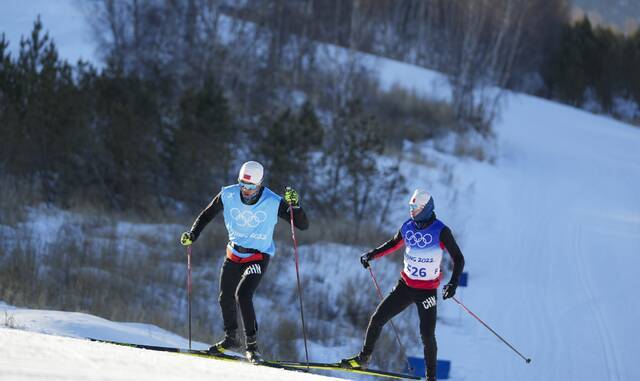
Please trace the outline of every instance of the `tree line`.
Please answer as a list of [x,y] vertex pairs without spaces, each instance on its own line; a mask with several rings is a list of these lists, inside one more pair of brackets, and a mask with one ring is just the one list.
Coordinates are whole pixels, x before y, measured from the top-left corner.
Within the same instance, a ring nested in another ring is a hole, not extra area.
[[260,112],[244,113],[227,93],[213,69],[200,78],[187,81],[177,80],[170,71],[159,68],[145,72],[127,69],[117,59],[109,59],[101,71],[82,61],[73,66],[59,57],[54,43],[44,31],[42,23],[38,19],[30,36],[21,41],[19,54],[14,59],[8,51],[8,41],[0,37],[0,157],[0,174],[29,180],[49,202],[65,206],[80,200],[98,204],[109,210],[131,210],[151,213],[155,210],[193,210],[202,207],[224,185],[235,182],[240,163],[252,159],[262,161],[267,169],[267,185],[279,192],[286,185],[292,185],[300,191],[309,208],[329,217],[338,213],[355,218],[369,212],[379,215],[381,209],[353,189],[386,189],[385,184],[398,181],[399,173],[389,175],[387,167],[376,160],[384,148],[382,130],[376,118],[366,111],[361,100],[354,98],[345,103],[334,116],[321,117],[311,100]]
[[[578,107],[583,107],[590,103],[590,109],[595,110],[640,123],[640,28],[628,36],[605,26],[593,26],[588,18],[583,18],[575,23],[564,26],[557,48],[544,64],[542,72],[544,86],[541,93],[548,98],[557,99]],[[617,108],[619,101],[629,101],[636,104],[636,115],[618,115],[624,111]]]
[[[370,199],[376,195],[353,192],[354,186],[382,192],[402,187],[397,176],[389,176],[400,163],[384,166],[376,157],[385,150],[402,148],[402,139],[428,139],[450,131],[475,130],[488,135],[499,107],[499,92],[490,91],[495,86],[524,90],[579,106],[599,104],[603,112],[615,113],[621,99],[640,105],[640,31],[627,37],[602,27],[592,27],[588,20],[570,23],[566,0],[364,1],[310,1],[252,0],[239,4],[227,1],[185,0],[167,2],[102,0],[85,4],[105,65],[99,70],[84,61],[73,65],[61,60],[38,20],[31,34],[21,42],[17,57],[10,56],[4,36],[0,44],[0,174],[29,177],[50,201],[65,203],[75,199],[99,200],[106,208],[148,210],[201,206],[222,185],[233,181],[238,164],[251,158],[263,161],[271,169],[269,181],[274,188],[296,184],[323,215],[346,210],[358,217],[382,209]],[[453,89],[451,103],[426,100],[397,89],[381,91],[374,75],[355,52],[369,52],[444,71]]]
[[[250,0],[239,5],[221,4],[218,10],[234,20],[246,20],[269,29],[272,35],[267,49],[272,53],[270,62],[278,62],[291,41],[307,37],[312,40],[392,58],[437,70],[446,74],[452,89],[452,112],[459,127],[475,129],[483,133],[489,133],[491,124],[499,110],[500,96],[488,88],[508,88],[535,94],[637,123],[640,119],[638,52],[640,31],[626,35],[606,26],[593,27],[587,17],[573,22],[569,0],[400,0],[348,0],[308,1],[290,2],[275,0]],[[303,56],[314,48],[298,43],[294,51]],[[295,72],[302,67],[293,63],[289,68]]]

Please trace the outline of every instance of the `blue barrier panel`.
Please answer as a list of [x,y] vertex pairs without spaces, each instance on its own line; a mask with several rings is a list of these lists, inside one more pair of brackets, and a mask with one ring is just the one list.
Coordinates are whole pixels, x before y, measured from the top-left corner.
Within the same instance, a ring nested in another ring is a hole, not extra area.
[[460,276],[458,285],[462,287],[466,287],[468,282],[468,273],[466,272],[462,272]]
[[[408,357],[408,360],[413,370],[412,374],[419,377],[424,377],[426,369],[425,368],[424,358],[416,357]],[[451,362],[447,360],[437,360],[437,371],[438,379],[448,379],[451,366]],[[409,373],[408,367],[405,367],[404,371]]]
[[[411,374],[421,377],[424,377],[426,371],[425,366],[424,359],[419,357],[410,357],[409,355],[408,359],[409,363],[413,369],[413,371]],[[404,371],[408,373],[409,373],[409,370],[407,366]]]
[[449,379],[449,374],[451,367],[451,362],[447,360],[438,360],[437,363],[437,369],[438,379]]

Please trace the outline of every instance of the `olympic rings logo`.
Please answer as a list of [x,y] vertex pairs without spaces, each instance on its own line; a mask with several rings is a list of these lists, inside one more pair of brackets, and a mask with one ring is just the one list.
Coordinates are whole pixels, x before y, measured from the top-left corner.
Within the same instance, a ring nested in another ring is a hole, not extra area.
[[428,233],[423,234],[420,232],[415,232],[408,230],[405,234],[404,240],[412,247],[425,248],[433,242],[433,237]]
[[267,214],[263,211],[259,211],[254,213],[249,210],[245,210],[241,211],[237,208],[233,208],[230,212],[231,216],[235,221],[238,226],[243,227],[247,227],[254,228],[266,220]]

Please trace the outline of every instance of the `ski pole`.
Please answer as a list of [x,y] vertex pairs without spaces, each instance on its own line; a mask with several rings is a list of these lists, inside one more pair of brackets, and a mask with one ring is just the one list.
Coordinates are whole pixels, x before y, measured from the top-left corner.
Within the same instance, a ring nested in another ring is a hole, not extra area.
[[[405,349],[399,337],[398,331],[394,324],[392,320],[389,321],[394,331],[397,340],[408,367],[409,371],[413,373],[413,368],[410,363],[406,354],[406,353]],[[368,268],[376,289],[379,297],[381,301],[383,300],[383,296],[380,288],[372,270],[371,264],[370,266],[369,264]]]
[[192,308],[191,295],[192,288],[191,269],[191,245],[187,245],[187,259],[188,257],[187,266],[187,282],[188,304],[188,328],[189,346],[189,350],[191,350],[192,333],[191,328],[191,312]]
[[299,296],[300,309],[304,341],[306,359],[307,369],[309,368],[309,359],[307,343],[307,336],[305,324],[304,320],[302,296],[302,289],[300,280],[299,269],[299,263],[297,249],[297,243],[295,235],[294,223],[293,210],[291,203],[289,203],[290,221],[292,237],[294,248],[294,255],[296,271],[298,292]]
[[476,319],[482,324],[496,336],[503,342],[523,359],[524,359],[527,364],[531,362],[531,359],[524,356],[510,344],[491,328],[476,315],[471,311],[462,303],[454,296],[451,298],[457,303],[467,312]]

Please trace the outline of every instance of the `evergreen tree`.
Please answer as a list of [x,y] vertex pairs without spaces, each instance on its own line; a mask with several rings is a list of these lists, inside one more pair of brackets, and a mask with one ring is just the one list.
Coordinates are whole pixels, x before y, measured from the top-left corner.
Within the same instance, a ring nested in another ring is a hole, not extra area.
[[318,150],[321,146],[323,138],[323,130],[311,103],[306,102],[297,113],[288,108],[279,114],[272,120],[268,117],[263,117],[260,123],[261,127],[250,135],[258,138],[255,150],[257,155],[264,163],[269,170],[267,182],[272,189],[279,193],[287,185],[293,186],[300,190],[309,192],[314,175],[314,166],[310,165],[313,152]]
[[623,36],[617,35],[609,28],[597,27],[594,33],[595,41],[594,49],[589,56],[588,67],[592,69],[589,75],[592,80],[591,84],[594,89],[599,103],[602,107],[604,112],[612,113],[613,101],[614,96],[621,94],[623,78],[621,77],[622,63]]
[[547,96],[560,100],[579,107],[583,106],[586,94],[590,93],[596,96],[592,100],[596,101],[603,111],[607,113],[615,113],[614,102],[616,97],[623,97],[634,101],[640,106],[638,94],[640,70],[638,70],[640,63],[638,56],[640,52],[639,32],[627,37],[607,27],[600,26],[593,28],[587,17],[572,25],[566,25],[559,49],[553,53],[541,70],[548,91]]
[[334,118],[331,129],[332,133],[325,143],[325,154],[322,161],[328,172],[325,177],[323,210],[325,214],[345,213],[353,218],[357,222],[356,231],[370,213],[372,218],[379,210],[373,200],[380,196],[375,193],[378,189],[386,189],[385,182],[391,180],[380,177],[384,170],[377,160],[382,153],[384,148],[380,126],[375,119],[364,111],[359,100],[352,100],[345,105]]
[[3,100],[2,123],[3,135],[5,139],[2,149],[7,169],[12,174],[31,176],[40,183],[47,198],[52,201],[64,196],[64,192],[69,189],[69,179],[83,175],[76,171],[79,164],[79,153],[85,142],[85,111],[79,106],[77,89],[74,83],[72,68],[69,64],[60,60],[55,46],[47,34],[42,33],[43,27],[41,21],[37,19],[30,37],[21,41],[19,55],[14,65],[4,53],[0,86]]
[[634,100],[640,109],[640,27],[626,40],[623,56],[623,68],[622,72],[625,79],[624,83],[625,85],[625,93],[629,98]]
[[155,88],[151,82],[125,73],[119,67],[108,67],[97,80],[95,92],[97,97],[95,115],[93,125],[94,148],[92,164],[95,168],[94,173],[100,177],[113,207],[120,208],[152,208],[157,197],[167,193],[163,179],[164,171],[162,157],[165,150],[162,137],[166,128]]
[[232,145],[236,136],[236,127],[232,121],[227,100],[214,79],[210,77],[203,81],[199,89],[187,89],[180,100],[178,122],[177,128],[173,130],[173,142],[169,149],[169,159],[171,194],[176,198],[186,200],[194,205],[201,206],[204,197],[210,198],[223,185],[229,180],[230,168],[235,155]]

